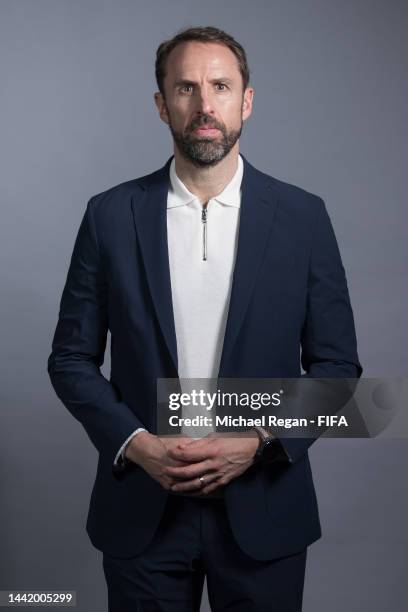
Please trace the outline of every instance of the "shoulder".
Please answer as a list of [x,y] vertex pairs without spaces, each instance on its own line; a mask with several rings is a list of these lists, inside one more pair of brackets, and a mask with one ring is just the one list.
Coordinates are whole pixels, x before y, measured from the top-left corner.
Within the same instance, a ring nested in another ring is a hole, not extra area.
[[125,181],[97,193],[90,198],[89,203],[92,209],[102,209],[107,207],[119,205],[124,202],[128,201],[133,196],[140,194],[143,190],[139,182],[140,179],[134,179]]
[[271,174],[260,170],[251,165],[247,160],[244,160],[250,179],[264,186],[268,191],[277,201],[280,207],[289,213],[300,215],[306,215],[309,219],[325,212],[325,202],[319,195],[304,188],[298,185],[284,181]]
[[88,207],[92,213],[101,216],[109,215],[114,212],[116,214],[122,210],[128,210],[132,200],[136,203],[143,198],[145,190],[149,186],[166,179],[166,171],[168,168],[170,159],[164,166],[152,172],[133,179],[122,182],[96,194],[91,197],[88,202]]

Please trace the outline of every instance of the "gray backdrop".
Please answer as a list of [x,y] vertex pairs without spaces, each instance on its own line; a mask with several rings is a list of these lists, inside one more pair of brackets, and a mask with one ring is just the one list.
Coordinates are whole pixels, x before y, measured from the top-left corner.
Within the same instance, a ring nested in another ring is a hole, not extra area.
[[[155,50],[161,41],[187,25],[216,25],[232,33],[247,49],[255,91],[254,113],[245,126],[240,148],[254,166],[276,177],[294,183],[324,198],[335,228],[346,269],[365,376],[404,376],[407,370],[406,332],[407,318],[406,174],[407,170],[407,2],[394,0],[233,1],[223,2],[100,0],[2,0],[0,17],[1,95],[1,313],[2,333],[0,473],[0,589],[77,589],[80,612],[102,612],[108,608],[100,552],[92,548],[84,529],[97,456],[84,431],[57,399],[45,371],[74,239],[89,197],[111,186],[161,167],[172,152],[169,130],[159,119],[153,102]],[[304,612],[403,610],[408,602],[405,580],[408,562],[406,467],[408,450],[405,440],[319,440],[310,451],[324,537],[309,548],[304,597]],[[109,371],[109,355],[103,371]]]

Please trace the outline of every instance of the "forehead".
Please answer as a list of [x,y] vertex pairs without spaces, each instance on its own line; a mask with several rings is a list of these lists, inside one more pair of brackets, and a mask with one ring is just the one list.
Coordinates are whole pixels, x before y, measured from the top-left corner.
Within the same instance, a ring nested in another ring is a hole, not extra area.
[[166,75],[169,79],[178,78],[191,78],[196,74],[204,72],[219,73],[232,78],[239,78],[240,74],[238,60],[235,55],[226,45],[214,42],[208,42],[190,41],[181,43],[172,50],[167,59],[166,68]]

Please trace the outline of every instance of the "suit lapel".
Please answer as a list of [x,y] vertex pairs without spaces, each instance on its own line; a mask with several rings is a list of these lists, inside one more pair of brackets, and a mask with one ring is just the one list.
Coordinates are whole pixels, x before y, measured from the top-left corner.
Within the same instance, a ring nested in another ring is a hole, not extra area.
[[[277,200],[271,185],[271,178],[257,170],[242,156],[244,163],[237,254],[234,268],[230,302],[219,373],[221,378],[244,318],[245,313],[255,285],[257,273],[263,258],[264,251],[272,228]],[[169,185],[169,168],[172,157],[160,170],[138,181],[144,192],[143,198],[132,198],[132,208],[138,238],[146,271],[147,281],[162,332],[176,369],[178,364],[175,328],[172,300],[167,234],[167,197]]]
[[266,245],[272,229],[277,202],[271,178],[255,169],[241,154],[244,162],[244,171],[242,183],[241,205],[237,253],[233,277],[229,309],[218,377],[222,377],[239,331],[243,323],[246,310],[255,286],[257,273],[264,256]]
[[176,371],[178,366],[176,337],[171,290],[171,284],[168,251],[167,232],[167,199],[169,184],[169,169],[171,158],[166,163],[161,169],[137,182],[144,190],[144,196],[141,201],[132,198],[132,208],[138,238],[146,271],[146,277],[159,323]]

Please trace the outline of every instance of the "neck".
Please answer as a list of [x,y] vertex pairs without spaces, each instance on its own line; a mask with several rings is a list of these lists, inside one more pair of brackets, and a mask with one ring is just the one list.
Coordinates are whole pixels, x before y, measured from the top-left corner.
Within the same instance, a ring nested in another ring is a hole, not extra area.
[[237,142],[228,154],[216,166],[200,167],[195,166],[181,155],[176,146],[174,147],[175,169],[176,173],[179,178],[191,192],[199,198],[201,202],[207,203],[209,199],[221,193],[225,187],[231,180],[237,170],[238,164],[238,156],[239,150]]

